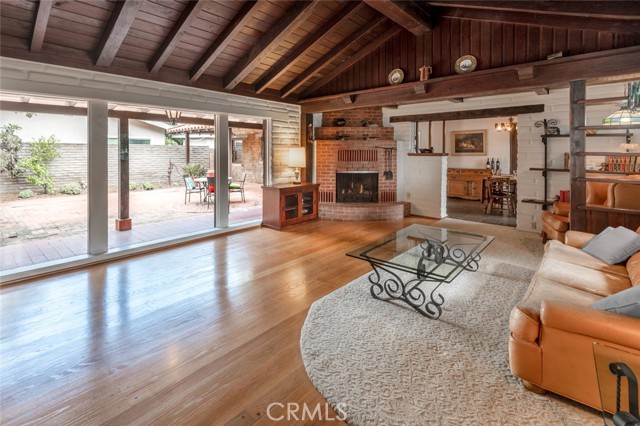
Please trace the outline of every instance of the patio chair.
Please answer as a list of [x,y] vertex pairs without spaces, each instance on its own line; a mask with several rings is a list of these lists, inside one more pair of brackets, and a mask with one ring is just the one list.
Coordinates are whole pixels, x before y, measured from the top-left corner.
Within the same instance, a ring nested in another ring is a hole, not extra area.
[[188,175],[183,175],[183,178],[185,186],[185,205],[187,202],[187,195],[190,203],[190,197],[192,193],[198,193],[199,195],[200,202],[202,202],[202,195],[206,188],[203,186],[196,186],[194,181],[192,177]]
[[230,194],[234,192],[240,192],[241,194],[241,199],[243,203],[246,202],[245,197],[244,187],[247,175],[246,171],[242,175],[242,180],[239,182],[233,182],[229,183],[229,192]]
[[215,176],[207,176],[207,193],[205,196],[205,198],[207,202],[207,208],[209,208],[211,202],[215,202],[216,201],[212,198],[215,197]]

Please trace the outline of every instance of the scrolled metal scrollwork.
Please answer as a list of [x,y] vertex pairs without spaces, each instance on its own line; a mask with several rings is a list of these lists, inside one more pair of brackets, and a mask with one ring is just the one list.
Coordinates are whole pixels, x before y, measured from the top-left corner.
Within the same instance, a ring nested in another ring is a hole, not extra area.
[[[441,306],[444,302],[444,297],[436,291],[442,282],[421,278],[416,278],[405,281],[397,274],[391,270],[375,263],[371,262],[373,271],[368,277],[369,282],[371,283],[370,292],[373,297],[379,300],[389,301],[394,300],[401,301],[407,304],[423,315],[433,319],[438,319],[442,312]],[[435,287],[429,292],[426,292],[421,286],[424,282],[430,282],[435,283]]]

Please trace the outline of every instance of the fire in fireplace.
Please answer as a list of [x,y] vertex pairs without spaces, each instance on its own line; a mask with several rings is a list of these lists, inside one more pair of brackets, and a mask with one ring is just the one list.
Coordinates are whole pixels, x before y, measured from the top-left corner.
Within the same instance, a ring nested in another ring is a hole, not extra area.
[[336,172],[336,201],[346,203],[378,203],[378,180],[379,176],[378,172],[359,171],[355,172]]

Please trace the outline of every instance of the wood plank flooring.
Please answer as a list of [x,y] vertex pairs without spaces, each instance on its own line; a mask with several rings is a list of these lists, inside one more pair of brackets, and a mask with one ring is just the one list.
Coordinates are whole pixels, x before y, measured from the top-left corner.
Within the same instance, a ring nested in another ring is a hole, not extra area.
[[[0,425],[217,425],[226,426],[305,425],[345,425],[339,420],[325,420],[324,399],[310,382],[303,367],[299,346],[300,331],[311,303],[370,270],[368,263],[344,256],[352,248],[413,223],[432,223],[429,219],[411,218],[390,222],[313,222],[279,232],[261,228],[124,260],[0,288]],[[321,403],[323,418],[301,418],[304,403],[312,410]],[[285,416],[288,404],[299,416],[273,420],[266,414],[271,403],[271,417]]]

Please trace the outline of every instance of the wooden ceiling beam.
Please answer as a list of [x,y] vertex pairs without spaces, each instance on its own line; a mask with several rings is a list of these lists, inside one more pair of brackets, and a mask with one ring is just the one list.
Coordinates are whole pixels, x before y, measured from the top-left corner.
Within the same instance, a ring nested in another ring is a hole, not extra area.
[[312,64],[309,68],[299,75],[284,87],[281,91],[281,97],[284,98],[289,96],[296,90],[317,74],[339,56],[343,54],[348,50],[350,46],[369,34],[379,25],[388,20],[384,17],[380,16],[365,26],[360,28],[353,33],[337,45],[326,54]]
[[431,13],[426,7],[425,3],[418,3],[414,1],[380,0],[363,0],[363,2],[406,29],[416,36],[422,36],[433,29],[433,18]]
[[95,65],[105,67],[110,66],[127,34],[144,0],[125,0],[116,2],[108,23],[96,50]]
[[324,24],[314,33],[305,38],[305,40],[300,43],[288,54],[272,67],[260,80],[255,86],[256,93],[260,93],[273,83],[292,67],[301,57],[309,52],[318,42],[322,40],[332,31],[336,28],[344,24],[356,10],[363,7],[363,3],[353,1],[348,3],[333,16],[328,22]]
[[193,82],[199,79],[202,75],[218,57],[222,52],[242,30],[252,18],[261,3],[260,1],[248,0],[241,8],[230,23],[214,41],[209,47],[205,53],[197,62],[190,72],[190,81]]
[[[471,97],[495,95],[532,91],[540,87],[566,87],[568,81],[582,79],[595,83],[609,83],[615,81],[626,81],[640,78],[640,46],[631,47],[542,61],[525,64],[536,68],[533,78],[525,80],[518,79],[517,66],[512,66],[480,71],[468,74],[428,79],[428,91],[422,95],[414,92],[415,81],[393,86],[386,86],[378,88],[299,100],[304,113],[311,113],[383,105],[396,105],[445,100],[461,97],[467,98]],[[342,99],[348,95],[355,95],[353,104],[345,105]]]
[[223,79],[223,86],[228,90],[232,89],[243,81],[269,53],[276,48],[284,49],[279,46],[290,33],[292,31],[305,23],[315,6],[321,0],[313,0],[296,2],[274,26],[265,34],[261,37],[259,42],[250,50],[248,55],[240,60]]
[[326,84],[341,73],[351,67],[357,62],[375,50],[391,38],[401,32],[403,28],[397,25],[393,24],[393,26],[377,37],[363,48],[361,49],[348,59],[340,64],[330,72],[305,89],[302,95],[307,96]]
[[493,108],[473,110],[444,112],[425,114],[398,116],[394,116],[390,118],[390,122],[417,122],[440,121],[444,120],[449,121],[467,119],[474,119],[500,117],[513,116],[521,114],[530,114],[544,112],[545,104],[537,104],[535,105],[528,105],[509,107]]
[[452,7],[447,5],[447,7],[441,7],[437,8],[438,17],[443,17],[457,19],[465,19],[495,22],[530,25],[586,30],[628,33],[635,33],[640,32],[640,19],[636,20],[628,20],[605,18],[599,18],[585,19],[585,17],[569,15],[554,15],[544,14],[537,11],[503,10],[494,10],[460,7]]
[[42,48],[43,43],[46,30],[51,10],[54,2],[49,0],[40,0],[38,2],[36,16],[31,39],[30,50],[32,52],[39,52]]
[[155,54],[149,65],[149,71],[154,73],[159,71],[171,54],[181,38],[189,28],[194,20],[206,4],[206,0],[197,0],[188,2],[186,7],[166,38],[160,48]]
[[520,2],[506,1],[468,1],[453,0],[449,1],[429,1],[428,4],[432,6],[463,8],[478,10],[520,12],[537,13],[546,15],[573,16],[585,18],[635,20],[640,19],[640,8],[637,1],[552,1],[544,0]]

